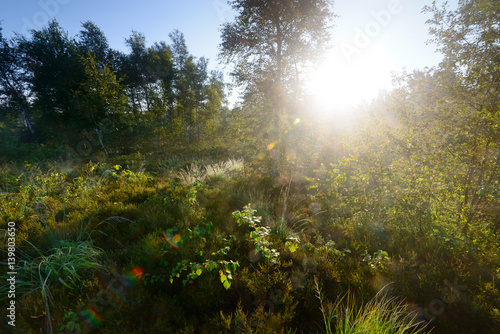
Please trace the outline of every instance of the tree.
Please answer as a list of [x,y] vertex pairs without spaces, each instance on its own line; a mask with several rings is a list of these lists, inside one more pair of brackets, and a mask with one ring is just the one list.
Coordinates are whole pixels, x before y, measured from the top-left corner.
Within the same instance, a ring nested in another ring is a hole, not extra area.
[[235,69],[233,73],[237,83],[245,85],[247,94],[256,93],[261,94],[276,106],[285,94],[291,93],[295,87],[300,72],[326,49],[330,36],[329,29],[331,20],[333,16],[330,10],[331,1],[325,0],[275,0],[271,1],[261,0],[233,0],[229,2],[237,14],[234,22],[224,24],[222,28],[222,42],[220,46],[220,57],[228,63],[235,61]]
[[137,124],[141,123],[141,120],[148,122],[152,126],[153,122],[159,125],[172,122],[173,86],[175,72],[173,67],[172,50],[165,42],[155,43],[150,48],[146,47],[146,40],[143,34],[133,31],[131,36],[125,41],[131,50],[130,54],[123,56],[121,68],[124,82],[127,88],[127,95],[129,96],[131,108]]
[[284,165],[287,153],[287,141],[284,129],[290,126],[294,118],[289,111],[294,108],[286,108],[287,103],[292,106],[299,96],[300,73],[310,66],[327,48],[330,35],[329,29],[333,15],[330,8],[332,1],[326,0],[233,0],[229,2],[237,14],[234,21],[223,25],[219,57],[228,64],[234,62],[234,70],[232,74],[237,84],[244,87],[246,100],[252,108],[260,104],[263,108],[253,118],[261,118],[255,123],[266,124],[266,128],[258,127],[260,131],[271,126],[271,142],[279,142],[278,146],[273,148],[275,157],[279,156],[280,165]]
[[175,76],[175,86],[178,115],[181,115],[181,123],[185,133],[185,140],[190,144],[193,138],[193,126],[195,122],[196,110],[199,101],[197,100],[200,96],[197,90],[201,85],[202,81],[206,78],[206,61],[202,58],[197,64],[194,57],[189,54],[185,41],[184,36],[180,31],[176,30],[168,36],[172,39],[172,48],[174,60]]
[[77,105],[76,92],[84,75],[84,69],[81,63],[75,40],[69,37],[55,20],[49,23],[47,27],[37,30],[32,30],[30,38],[20,36],[17,41],[26,71],[30,72],[29,79],[29,88],[34,97],[33,106],[40,118],[40,122],[43,126],[45,136],[59,142],[68,138],[73,134],[81,130],[81,116],[78,112]]
[[100,144],[107,156],[108,153],[102,137],[102,124],[107,123],[105,127],[109,129],[117,128],[119,123],[124,122],[123,110],[125,105],[125,97],[122,87],[116,78],[116,76],[107,65],[96,61],[93,53],[89,52],[86,57],[82,56],[81,60],[85,69],[85,77],[81,84],[77,93],[79,97],[79,105],[82,114],[86,115],[88,125],[93,128]]
[[[440,164],[442,173],[445,171],[454,177],[448,177],[447,186],[456,198],[457,223],[464,233],[468,233],[473,222],[488,224],[494,227],[495,232],[500,226],[500,203],[496,197],[500,187],[498,180],[500,175],[500,28],[498,24],[500,15],[500,5],[496,2],[482,0],[460,1],[456,10],[449,10],[445,3],[440,9],[435,3],[424,10],[434,16],[427,22],[431,25],[430,32],[439,50],[443,55],[443,60],[438,67],[426,73],[418,72],[405,76],[401,108],[404,112],[404,121],[414,132],[412,138],[420,143],[419,147],[427,147],[422,152],[430,159]],[[498,212],[494,215],[484,214],[486,212]]]
[[29,101],[30,94],[29,85],[30,74],[27,70],[17,43],[13,42],[11,43],[2,36],[2,27],[0,27],[0,99],[12,109],[21,111],[18,116],[22,119],[25,126],[31,135],[35,134],[34,126],[31,117],[31,107]]
[[204,105],[202,110],[203,120],[208,122],[211,117],[211,130],[212,138],[215,139],[217,135],[215,135],[217,128],[218,124],[216,121],[217,117],[221,122],[223,115],[223,106],[225,103],[225,97],[223,76],[222,72],[216,71],[211,71],[208,86],[207,84],[204,90],[204,93],[206,97],[206,101]]
[[98,64],[106,64],[110,60],[111,56],[111,52],[108,41],[103,32],[91,21],[87,21],[82,24],[83,30],[80,31],[78,44],[79,48],[79,54],[85,55],[89,52],[91,52]]
[[123,66],[125,77],[124,82],[127,88],[127,94],[130,100],[129,104],[131,105],[133,115],[135,119],[136,125],[139,125],[141,117],[149,106],[147,96],[146,81],[147,55],[146,40],[144,35],[135,31],[132,31],[132,35],[126,40],[126,43],[130,49],[130,54],[126,55],[123,60]]
[[153,103],[155,111],[155,120],[157,124],[163,124],[165,123],[171,126],[173,121],[173,114],[174,94],[173,90],[175,74],[173,67],[172,50],[164,41],[159,43],[156,43],[148,49],[148,61],[147,74],[150,79],[151,84],[149,89],[150,91],[149,95],[153,97]]

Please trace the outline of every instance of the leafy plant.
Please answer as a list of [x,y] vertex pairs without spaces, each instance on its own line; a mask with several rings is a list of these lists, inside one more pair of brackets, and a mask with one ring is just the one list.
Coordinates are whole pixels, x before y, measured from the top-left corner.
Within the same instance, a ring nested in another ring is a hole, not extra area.
[[[206,240],[205,235],[209,234],[211,229],[211,223],[205,226],[198,226],[193,229],[188,229],[186,234],[183,239],[176,228],[169,229],[163,232],[166,243],[175,250],[181,249],[187,244],[194,244],[197,249],[194,255],[201,257],[205,257],[205,261],[191,261],[188,259],[184,259],[178,262],[168,273],[152,274],[146,273],[145,284],[150,283],[154,283],[159,281],[163,282],[168,278],[169,282],[173,283],[175,278],[180,278],[183,273],[188,271],[182,281],[184,287],[187,283],[196,279],[204,273],[210,272],[219,269],[219,274],[220,280],[225,289],[229,289],[231,285],[232,273],[238,268],[239,264],[237,261],[218,259],[223,256],[227,256],[230,246],[229,244],[234,241],[234,237],[226,239],[221,235],[216,236],[216,240],[223,242],[224,246],[208,254],[204,251],[204,247]],[[168,253],[168,250],[163,253]]]
[[254,230],[249,233],[249,237],[255,242],[255,251],[257,254],[262,253],[266,262],[270,261],[274,263],[276,259],[280,254],[276,249],[272,248],[273,244],[269,239],[270,232],[270,228],[266,226],[260,226],[261,217],[256,217],[255,214],[256,210],[252,209],[250,204],[244,207],[243,212],[239,211],[232,212],[232,214],[239,226],[247,224]]
[[238,262],[233,261],[217,260],[219,261],[207,260],[203,263],[189,262],[188,260],[184,260],[178,263],[177,263],[176,267],[172,269],[169,280],[171,284],[174,282],[174,278],[179,278],[184,271],[188,272],[186,276],[182,282],[184,286],[189,282],[196,279],[204,273],[213,271],[219,268],[219,274],[220,280],[222,284],[226,290],[230,288],[231,284],[231,280],[233,279],[232,274],[237,268],[239,266]]
[[378,269],[384,269],[385,267],[385,263],[389,261],[390,261],[390,259],[387,252],[382,250],[378,250],[372,255],[368,254],[367,250],[363,252],[363,261],[367,262],[370,266],[370,267]]
[[63,319],[64,324],[59,328],[59,331],[67,331],[70,333],[80,330],[79,318],[77,313],[72,310],[66,310]]

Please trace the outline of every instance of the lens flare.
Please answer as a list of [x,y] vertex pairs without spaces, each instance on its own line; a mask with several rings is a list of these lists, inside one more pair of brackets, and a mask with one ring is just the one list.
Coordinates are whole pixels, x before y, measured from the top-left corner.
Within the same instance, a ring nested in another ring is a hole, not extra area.
[[277,141],[273,141],[275,142],[270,143],[267,147],[268,150],[272,150],[275,146],[277,143]]
[[99,280],[106,291],[116,302],[125,307],[129,309],[134,309],[126,300],[124,293],[126,289],[129,289],[136,285],[138,281],[142,278],[144,273],[143,269],[139,267],[135,267],[124,275],[117,280],[119,281],[113,280],[110,282],[101,274],[98,275]]
[[179,234],[177,234],[174,236],[173,237],[165,232],[162,232],[163,236],[165,239],[173,248],[178,249],[179,245],[178,244],[182,239],[181,235]]
[[142,278],[143,274],[143,269],[139,267],[135,267],[137,268],[134,268],[124,276],[124,279],[127,281],[130,286],[133,286]]
[[85,318],[92,324],[94,328],[96,328],[101,326],[103,322],[103,318],[102,317],[93,307],[89,305],[81,311],[81,315]]

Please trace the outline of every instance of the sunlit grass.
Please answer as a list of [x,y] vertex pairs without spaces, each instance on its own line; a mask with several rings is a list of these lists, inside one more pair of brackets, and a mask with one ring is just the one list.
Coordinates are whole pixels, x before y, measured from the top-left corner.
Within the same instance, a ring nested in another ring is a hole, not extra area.
[[425,329],[422,323],[417,320],[418,313],[411,309],[395,298],[390,298],[380,292],[371,300],[364,304],[359,305],[351,292],[346,293],[342,298],[338,299],[333,303],[324,299],[322,291],[316,278],[314,282],[315,285],[316,295],[320,302],[320,309],[322,314],[325,327],[326,334],[354,334],[358,333],[377,334],[412,334],[425,333]]
[[[48,326],[48,331],[52,332],[51,310],[52,296],[52,290],[61,284],[70,289],[77,289],[90,270],[101,268],[100,257],[102,250],[94,246],[91,241],[60,240],[56,246],[45,253],[34,245],[30,243],[31,247],[30,251],[37,255],[29,255],[28,252],[17,248],[16,289],[16,293],[19,300],[28,295],[39,292],[44,302]],[[10,283],[6,280],[11,277],[3,274],[0,278],[3,282],[0,288],[0,301],[7,299]],[[1,264],[7,267],[7,262],[5,261]]]
[[175,177],[184,185],[189,185],[203,180],[204,178],[204,173],[201,166],[198,165],[193,163],[189,166],[175,173]]
[[189,166],[175,173],[175,177],[184,185],[190,185],[196,182],[202,183],[208,181],[221,181],[235,175],[244,169],[244,164],[243,159],[230,159],[226,161],[220,161],[216,163],[206,165],[193,163]]

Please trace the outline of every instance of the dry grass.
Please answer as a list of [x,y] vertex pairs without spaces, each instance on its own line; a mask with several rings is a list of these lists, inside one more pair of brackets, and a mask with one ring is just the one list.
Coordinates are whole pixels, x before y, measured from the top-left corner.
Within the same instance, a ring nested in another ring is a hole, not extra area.
[[244,164],[243,159],[230,159],[226,161],[220,161],[216,163],[203,166],[203,163],[197,164],[194,163],[174,174],[177,179],[184,185],[190,185],[197,182],[202,183],[210,180],[217,181],[221,181],[236,175],[244,170]]

